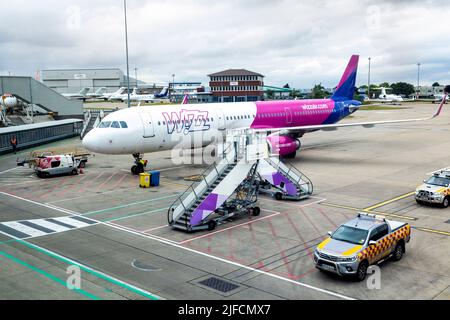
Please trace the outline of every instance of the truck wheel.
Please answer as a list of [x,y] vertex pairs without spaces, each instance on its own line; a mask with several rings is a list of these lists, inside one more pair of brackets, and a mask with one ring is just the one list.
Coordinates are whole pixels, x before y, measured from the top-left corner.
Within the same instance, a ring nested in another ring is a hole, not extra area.
[[217,224],[214,220],[212,220],[208,222],[208,231],[212,231],[216,228]]
[[85,168],[86,165],[84,161],[82,161],[81,163],[80,161],[79,168]]
[[450,198],[448,196],[444,198],[442,205],[443,208],[448,208],[450,203],[449,204],[450,200],[449,200]]
[[424,204],[423,201],[419,200],[416,200],[417,204],[422,205]]
[[78,175],[78,171],[75,169],[73,169],[71,173],[73,175]]
[[275,199],[279,201],[281,201],[283,196],[281,192],[277,192],[275,195]]
[[366,278],[367,272],[368,266],[369,268],[369,263],[365,260],[366,261],[362,261],[359,265],[355,276],[357,281],[362,281]]
[[261,211],[259,207],[254,207],[252,211],[253,212],[253,216],[259,216]]
[[393,259],[394,261],[398,261],[401,260],[404,252],[403,251],[403,247],[402,243],[398,243],[395,248],[393,254]]

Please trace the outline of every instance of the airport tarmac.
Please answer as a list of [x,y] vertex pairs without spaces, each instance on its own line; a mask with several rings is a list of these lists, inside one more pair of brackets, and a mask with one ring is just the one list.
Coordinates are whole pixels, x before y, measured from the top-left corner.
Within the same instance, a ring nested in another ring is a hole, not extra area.
[[[212,232],[183,233],[167,227],[167,208],[191,183],[183,178],[204,172],[205,165],[173,164],[170,151],[145,155],[152,169],[161,171],[161,186],[144,190],[138,187],[139,178],[129,173],[133,157],[96,155],[90,159],[82,175],[38,180],[29,168],[15,168],[16,155],[0,156],[0,299],[334,299],[450,299],[450,209],[420,206],[414,201],[412,192],[430,172],[450,166],[450,111],[446,105],[440,118],[427,122],[391,125],[369,129],[349,128],[333,132],[318,132],[305,135],[302,140],[303,149],[291,163],[311,179],[315,187],[314,197],[301,202],[277,201],[267,196],[260,196],[261,216],[252,219],[244,217],[222,225]],[[327,233],[362,210],[384,214],[390,219],[411,223],[413,230],[406,254],[400,262],[387,261],[381,264],[381,290],[370,290],[365,282],[357,282],[322,273],[314,268],[312,256],[315,247],[326,237]],[[356,121],[415,118],[431,115],[437,107],[431,104],[404,104],[404,110],[360,111],[347,121]],[[71,271],[70,266],[78,266],[81,271],[81,289],[69,290],[66,285]],[[80,146],[80,139],[69,139],[51,145]],[[59,231],[45,229],[45,219],[59,222]],[[25,221],[19,226],[31,236],[20,240],[20,229],[15,221]]]

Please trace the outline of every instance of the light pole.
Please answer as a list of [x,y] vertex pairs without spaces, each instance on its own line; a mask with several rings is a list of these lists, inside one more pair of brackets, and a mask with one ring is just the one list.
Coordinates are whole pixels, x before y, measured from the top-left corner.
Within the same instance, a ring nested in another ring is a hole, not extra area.
[[417,83],[417,100],[420,96],[420,69],[421,63],[417,63],[418,68]]
[[370,100],[370,89],[371,73],[371,57],[368,58],[369,63],[368,78],[368,97]]
[[136,87],[137,88],[138,87],[138,83],[137,72],[138,68],[136,66],[134,69],[135,73]]
[[129,65],[128,46],[128,39],[127,20],[127,9],[126,0],[124,0],[124,8],[125,28],[125,33],[126,51],[126,55],[127,75],[127,97],[128,95],[127,104],[128,108],[132,107],[131,106],[130,99],[130,88],[129,69]]
[[172,99],[174,98],[174,94],[175,88],[174,90],[175,86],[174,88],[175,80],[175,74],[172,74],[172,87],[171,85],[172,89]]

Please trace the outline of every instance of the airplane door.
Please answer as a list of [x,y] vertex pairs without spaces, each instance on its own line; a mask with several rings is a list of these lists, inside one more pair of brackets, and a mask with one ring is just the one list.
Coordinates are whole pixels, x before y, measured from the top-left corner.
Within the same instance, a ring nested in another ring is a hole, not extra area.
[[143,137],[146,138],[154,137],[155,135],[154,126],[151,115],[149,112],[141,112],[140,114],[139,112],[143,125]]
[[218,125],[218,130],[226,130],[226,120],[223,111],[224,110],[218,109],[217,113]]
[[288,107],[285,108],[286,118],[286,124],[292,124],[292,120],[293,120],[291,109]]

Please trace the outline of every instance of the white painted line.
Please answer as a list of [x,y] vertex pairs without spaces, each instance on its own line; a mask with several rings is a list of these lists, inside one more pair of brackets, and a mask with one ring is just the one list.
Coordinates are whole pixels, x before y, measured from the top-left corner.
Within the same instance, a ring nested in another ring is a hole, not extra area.
[[27,234],[32,237],[37,237],[45,235],[48,235],[48,233],[29,227],[15,221],[11,222],[3,222],[2,224],[18,231],[23,233]]
[[70,198],[62,199],[48,202],[45,204],[50,204],[68,201],[73,200],[75,200],[83,198],[96,197],[100,195],[104,195],[112,193],[126,191],[124,190],[136,189],[136,187],[131,187],[129,188],[128,188],[113,190],[105,192],[93,194],[89,195],[89,194],[81,196]]
[[[260,221],[277,216],[281,214],[281,212],[277,212],[277,213],[264,217],[257,219],[252,220],[247,222],[236,225],[223,229],[214,232],[210,232],[204,235],[196,237],[179,242],[179,244],[183,244],[187,243],[204,238],[209,236],[227,231],[236,228],[244,226],[250,224]],[[263,209],[260,211],[268,211],[264,209]]]
[[[104,225],[110,226],[112,228],[126,232],[148,239],[158,242],[189,252],[213,259],[218,261],[261,274],[265,275],[272,278],[291,283],[295,285],[300,286],[345,300],[355,300],[354,298],[347,296],[328,290],[320,288],[290,279],[277,275],[247,266],[236,262],[231,261],[221,258],[199,251],[192,249],[162,238],[152,235],[145,234],[141,232],[134,231],[122,226],[117,225],[112,223],[104,222],[99,222],[99,224]],[[66,213],[67,212],[49,206],[45,204],[26,199],[6,193],[0,191],[0,194],[4,194],[10,196],[26,201],[55,210]],[[47,249],[42,248],[43,250]]]
[[165,228],[169,228],[171,226],[165,225],[157,227],[142,231],[141,232],[145,233],[161,229]]
[[[41,219],[37,219],[39,220],[28,220],[31,222],[35,224],[49,229],[58,232],[62,232],[70,230],[74,230],[60,225]],[[59,220],[54,218],[53,218],[55,220]]]
[[71,263],[72,265],[76,265],[86,269],[90,271],[92,275],[96,276],[95,274],[101,275],[102,277],[111,279],[116,282],[129,287],[135,290],[146,294],[150,296],[155,296],[153,297],[165,300],[160,296],[138,287],[107,274],[83,264],[78,261],[75,261],[65,256],[63,256],[55,252],[42,247],[37,245],[33,243],[30,243],[26,241],[21,241],[27,243],[33,247],[37,248],[50,255],[52,255]]
[[5,170],[1,172],[0,173],[1,174],[13,171],[19,169],[19,167],[14,167],[16,168],[10,168],[12,169]]
[[85,223],[81,221],[74,219],[70,217],[63,217],[59,218],[54,218],[55,220],[60,221],[69,225],[70,225],[74,226],[78,228],[82,228],[93,225],[91,224]]

